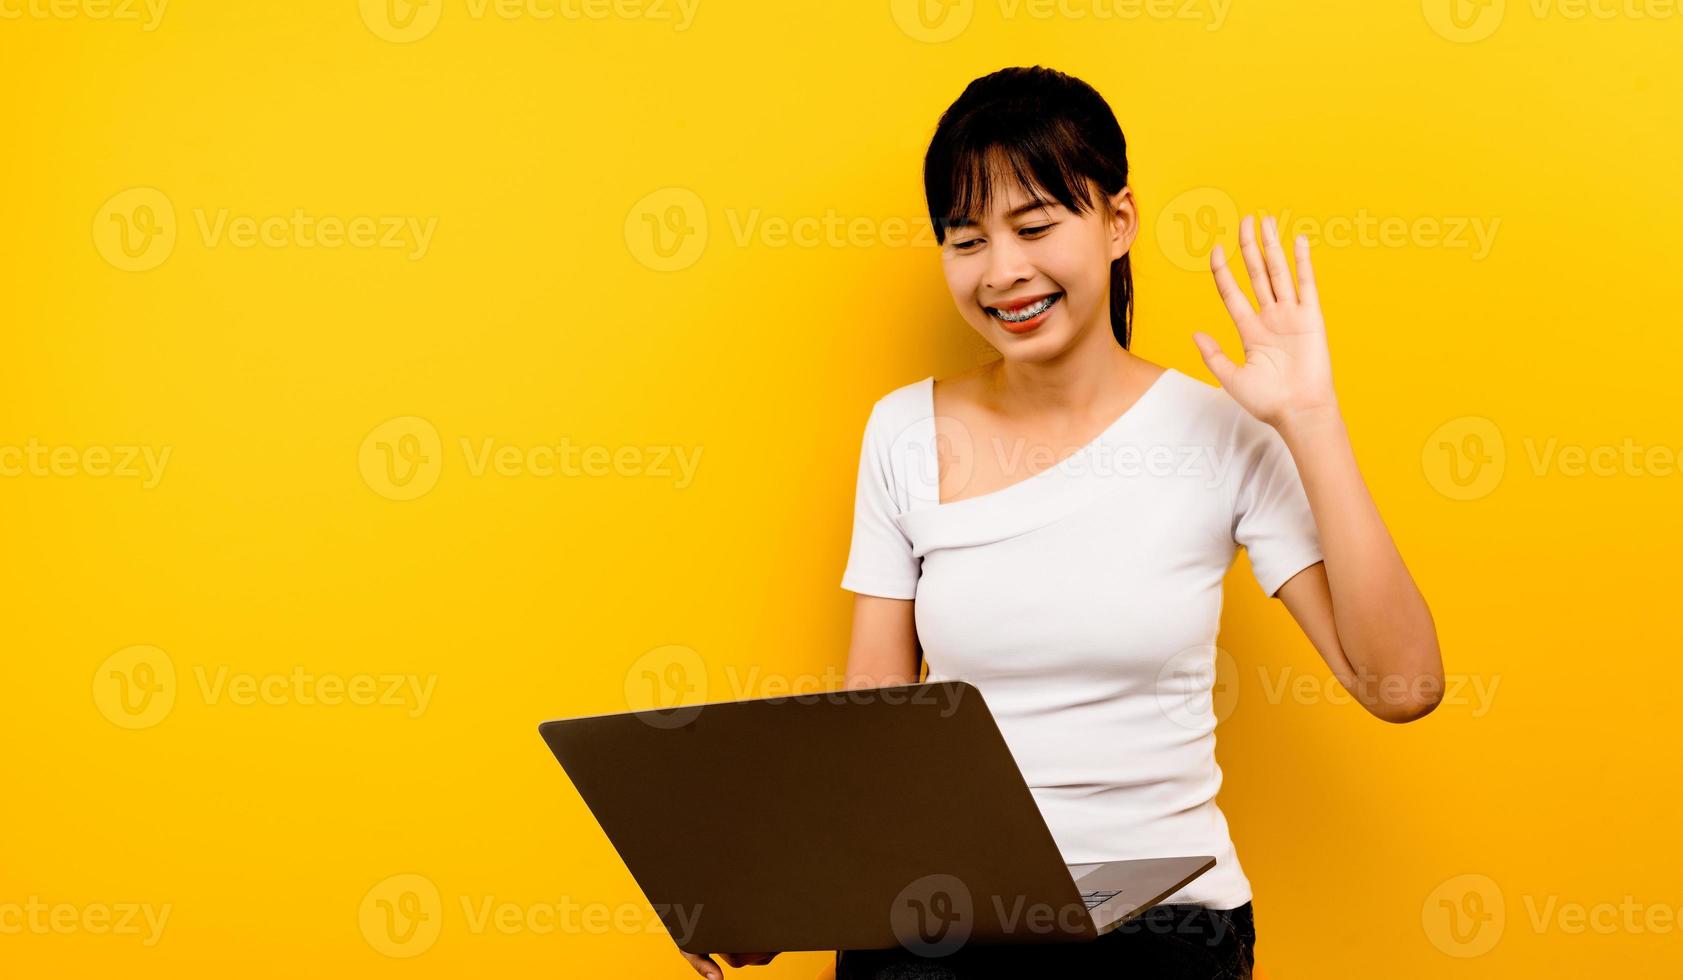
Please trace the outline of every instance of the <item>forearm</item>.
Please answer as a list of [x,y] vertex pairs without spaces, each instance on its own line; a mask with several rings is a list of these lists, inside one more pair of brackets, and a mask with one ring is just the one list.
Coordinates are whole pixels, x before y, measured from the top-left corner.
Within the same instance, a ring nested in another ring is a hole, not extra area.
[[1427,604],[1409,573],[1362,478],[1341,413],[1334,409],[1287,421],[1278,428],[1297,466],[1317,528],[1340,646],[1350,664],[1358,698],[1397,705],[1401,699],[1417,715],[1430,711],[1443,693],[1443,671],[1436,633]]

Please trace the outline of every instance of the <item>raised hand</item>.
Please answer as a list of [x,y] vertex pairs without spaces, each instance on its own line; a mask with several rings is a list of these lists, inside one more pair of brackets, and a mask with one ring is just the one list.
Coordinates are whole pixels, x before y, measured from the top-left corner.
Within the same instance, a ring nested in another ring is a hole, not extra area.
[[1244,365],[1235,365],[1210,335],[1194,331],[1194,340],[1205,362],[1225,390],[1254,417],[1277,428],[1291,421],[1338,412],[1324,327],[1306,236],[1299,235],[1295,241],[1297,280],[1295,287],[1274,217],[1262,221],[1262,246],[1257,245],[1254,217],[1246,215],[1240,224],[1240,247],[1256,299],[1255,309],[1227,266],[1225,253],[1219,243],[1211,253],[1211,266],[1218,291],[1238,331],[1244,351]]

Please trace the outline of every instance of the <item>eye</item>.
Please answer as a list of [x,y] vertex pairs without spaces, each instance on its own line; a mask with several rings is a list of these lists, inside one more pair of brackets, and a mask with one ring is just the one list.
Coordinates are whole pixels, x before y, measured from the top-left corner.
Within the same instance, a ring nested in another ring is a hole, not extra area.
[[[1020,234],[1036,236],[1048,231],[1056,225],[1055,222],[1040,226],[1026,227],[1020,230]],[[952,247],[958,251],[968,251],[973,246],[979,243],[981,239],[970,239],[962,241],[954,242]]]

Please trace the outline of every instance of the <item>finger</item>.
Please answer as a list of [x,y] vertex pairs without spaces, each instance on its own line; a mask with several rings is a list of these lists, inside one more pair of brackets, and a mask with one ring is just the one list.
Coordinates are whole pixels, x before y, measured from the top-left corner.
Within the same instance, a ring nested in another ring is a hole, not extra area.
[[1300,234],[1296,238],[1296,261],[1299,286],[1298,290],[1300,302],[1306,305],[1318,306],[1318,292],[1310,257],[1310,247],[1306,235]]
[[1254,231],[1254,216],[1246,215],[1241,222],[1239,235],[1241,252],[1256,300],[1259,306],[1265,308],[1275,302],[1267,271],[1260,253]]
[[1291,279],[1291,271],[1279,235],[1276,218],[1269,216],[1263,220],[1263,236],[1264,250],[1268,273],[1274,294],[1278,301],[1284,304],[1294,304],[1298,301]]
[[1193,338],[1200,351],[1206,365],[1224,388],[1228,388],[1239,368],[1225,354],[1218,343],[1208,335],[1200,332],[1195,332]]
[[699,974],[712,980],[723,980],[723,975],[721,970],[715,962],[708,956],[683,952],[682,954],[685,958]]
[[1249,299],[1237,283],[1228,265],[1225,250],[1218,243],[1211,252],[1212,271],[1218,292],[1228,313],[1240,332],[1242,341],[1248,345],[1253,341],[1252,334],[1256,312]]

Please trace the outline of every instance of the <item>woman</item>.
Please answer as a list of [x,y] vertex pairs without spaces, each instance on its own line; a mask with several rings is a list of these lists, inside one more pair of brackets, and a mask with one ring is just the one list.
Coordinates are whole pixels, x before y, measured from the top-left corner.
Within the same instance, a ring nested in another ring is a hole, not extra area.
[[[837,979],[1014,975],[1249,978],[1255,938],[1250,889],[1215,798],[1222,774],[1214,759],[1213,664],[1224,574],[1240,544],[1264,593],[1281,600],[1341,683],[1376,717],[1399,723],[1425,716],[1442,696],[1442,666],[1432,619],[1364,485],[1338,408],[1306,238],[1297,238],[1295,283],[1274,221],[1242,220],[1238,238],[1256,303],[1242,293],[1218,244],[1210,257],[1215,286],[1241,337],[1246,360],[1237,366],[1206,333],[1192,336],[1219,389],[1130,353],[1133,295],[1129,253],[1139,228],[1122,133],[1110,108],[1088,84],[1053,70],[1010,67],[972,82],[940,121],[925,160],[925,187],[947,284],[960,313],[1002,357],[962,375],[901,386],[875,403],[863,439],[852,544],[842,586],[857,593],[847,676],[852,687],[916,682],[926,653],[930,680],[966,679],[984,695],[1069,865],[1151,856],[1213,854],[1218,863],[1151,911],[1090,943],[966,947],[935,959],[900,950],[837,952]],[[769,962],[773,954],[727,954],[731,966]],[[721,975],[710,958],[689,957],[704,976]]]

